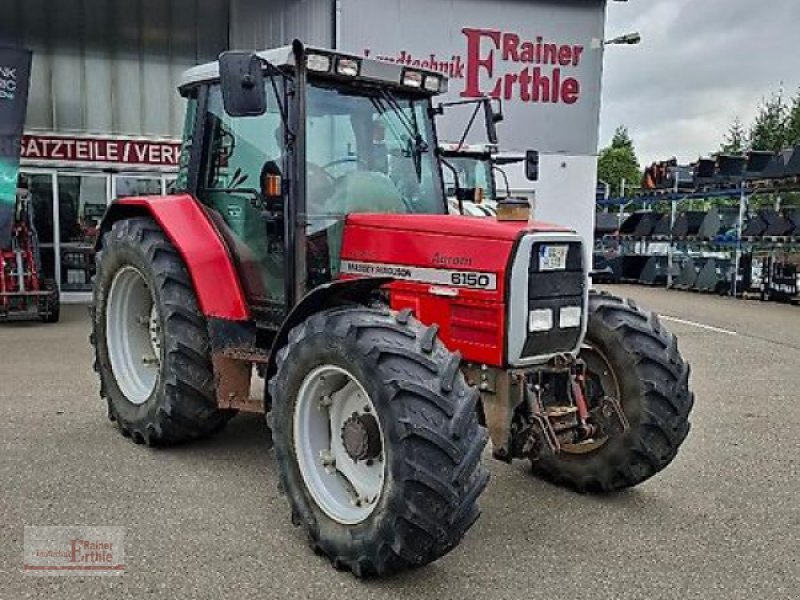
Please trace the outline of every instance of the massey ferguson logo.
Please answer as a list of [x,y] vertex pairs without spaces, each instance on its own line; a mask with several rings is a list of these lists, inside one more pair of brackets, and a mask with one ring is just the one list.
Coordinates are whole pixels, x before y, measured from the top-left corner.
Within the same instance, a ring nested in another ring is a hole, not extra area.
[[496,98],[527,103],[573,105],[581,99],[581,83],[574,73],[581,67],[585,46],[560,43],[538,36],[533,39],[526,39],[516,33],[490,29],[464,28],[462,32],[466,43],[466,51],[463,56],[458,54],[441,56],[434,53],[422,54],[402,50],[395,55],[375,54],[369,49],[364,50],[365,56],[388,62],[440,72],[455,81],[460,80],[464,82],[460,96],[466,98],[475,98],[487,95]]
[[0,67],[0,100],[9,100],[13,101],[15,97],[17,88],[16,68],[12,67]]

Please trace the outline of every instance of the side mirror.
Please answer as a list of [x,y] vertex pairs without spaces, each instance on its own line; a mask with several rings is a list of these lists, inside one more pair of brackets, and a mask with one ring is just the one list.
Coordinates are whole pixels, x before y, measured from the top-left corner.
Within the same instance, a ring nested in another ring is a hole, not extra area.
[[228,51],[219,55],[219,69],[223,103],[226,113],[233,117],[261,116],[266,112],[267,104],[264,76],[261,61],[254,53],[237,51]]
[[526,178],[531,181],[538,181],[539,175],[539,152],[535,150],[529,150],[526,152],[525,163]]
[[496,111],[490,98],[484,99],[484,110],[487,132],[487,136],[489,143],[494,145],[498,144],[498,136],[496,124],[502,121],[504,117],[500,103]]

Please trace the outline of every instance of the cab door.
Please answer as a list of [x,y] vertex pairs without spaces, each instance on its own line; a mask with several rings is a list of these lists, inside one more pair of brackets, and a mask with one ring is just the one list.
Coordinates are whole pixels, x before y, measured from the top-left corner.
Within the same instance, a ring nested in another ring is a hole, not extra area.
[[231,249],[248,301],[259,320],[279,325],[285,315],[285,259],[281,216],[284,203],[282,197],[268,196],[264,184],[266,175],[283,175],[286,171],[284,145],[285,133],[275,94],[270,85],[267,90],[269,109],[265,114],[255,117],[232,117],[225,112],[219,85],[211,85],[208,89],[202,156],[196,197],[208,208],[209,213]]

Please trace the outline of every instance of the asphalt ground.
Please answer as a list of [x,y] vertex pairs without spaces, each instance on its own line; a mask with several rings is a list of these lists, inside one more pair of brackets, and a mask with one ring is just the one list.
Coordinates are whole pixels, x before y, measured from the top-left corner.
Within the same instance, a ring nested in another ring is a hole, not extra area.
[[[523,461],[508,466],[486,458],[493,478],[481,501],[484,514],[458,549],[434,565],[387,579],[363,582],[335,570],[307,547],[303,534],[291,526],[286,500],[278,493],[276,467],[260,417],[238,417],[213,440],[172,449],[152,450],[125,440],[107,419],[91,366],[86,307],[66,307],[60,325],[0,324],[0,598],[218,598],[468,599],[472,598],[717,599],[795,599],[800,597],[800,401],[800,308],[637,287],[616,287],[615,292],[630,296],[665,316],[693,370],[692,383],[697,396],[692,430],[677,459],[665,472],[633,490],[606,497],[580,496],[534,479]],[[126,573],[119,577],[30,577],[22,573],[23,525],[113,525],[125,527]]]

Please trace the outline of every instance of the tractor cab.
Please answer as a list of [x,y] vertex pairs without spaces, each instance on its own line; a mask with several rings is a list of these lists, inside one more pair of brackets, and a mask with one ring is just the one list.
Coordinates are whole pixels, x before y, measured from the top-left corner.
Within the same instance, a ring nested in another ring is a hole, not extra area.
[[259,53],[225,53],[218,62],[196,67],[185,74],[179,90],[189,100],[180,183],[204,204],[232,251],[250,304],[259,308],[279,325],[287,309],[308,290],[337,277],[344,221],[348,214],[365,212],[399,214],[445,214],[446,208],[433,119],[432,98],[447,89],[447,80],[436,73],[377,62],[350,55],[297,45]]
[[530,150],[525,153],[513,152],[501,152],[496,144],[441,143],[439,150],[440,158],[449,167],[443,170],[449,213],[483,217],[497,217],[497,202],[512,199],[512,189],[505,167],[525,162],[525,174],[529,181],[538,180],[538,151]]
[[442,143],[440,147],[440,156],[452,166],[452,170],[444,169],[443,174],[450,213],[460,214],[459,202],[465,214],[472,216],[494,216],[496,212],[496,203],[498,195],[493,158],[498,154],[498,146],[489,144],[477,144],[463,145],[456,143]]

